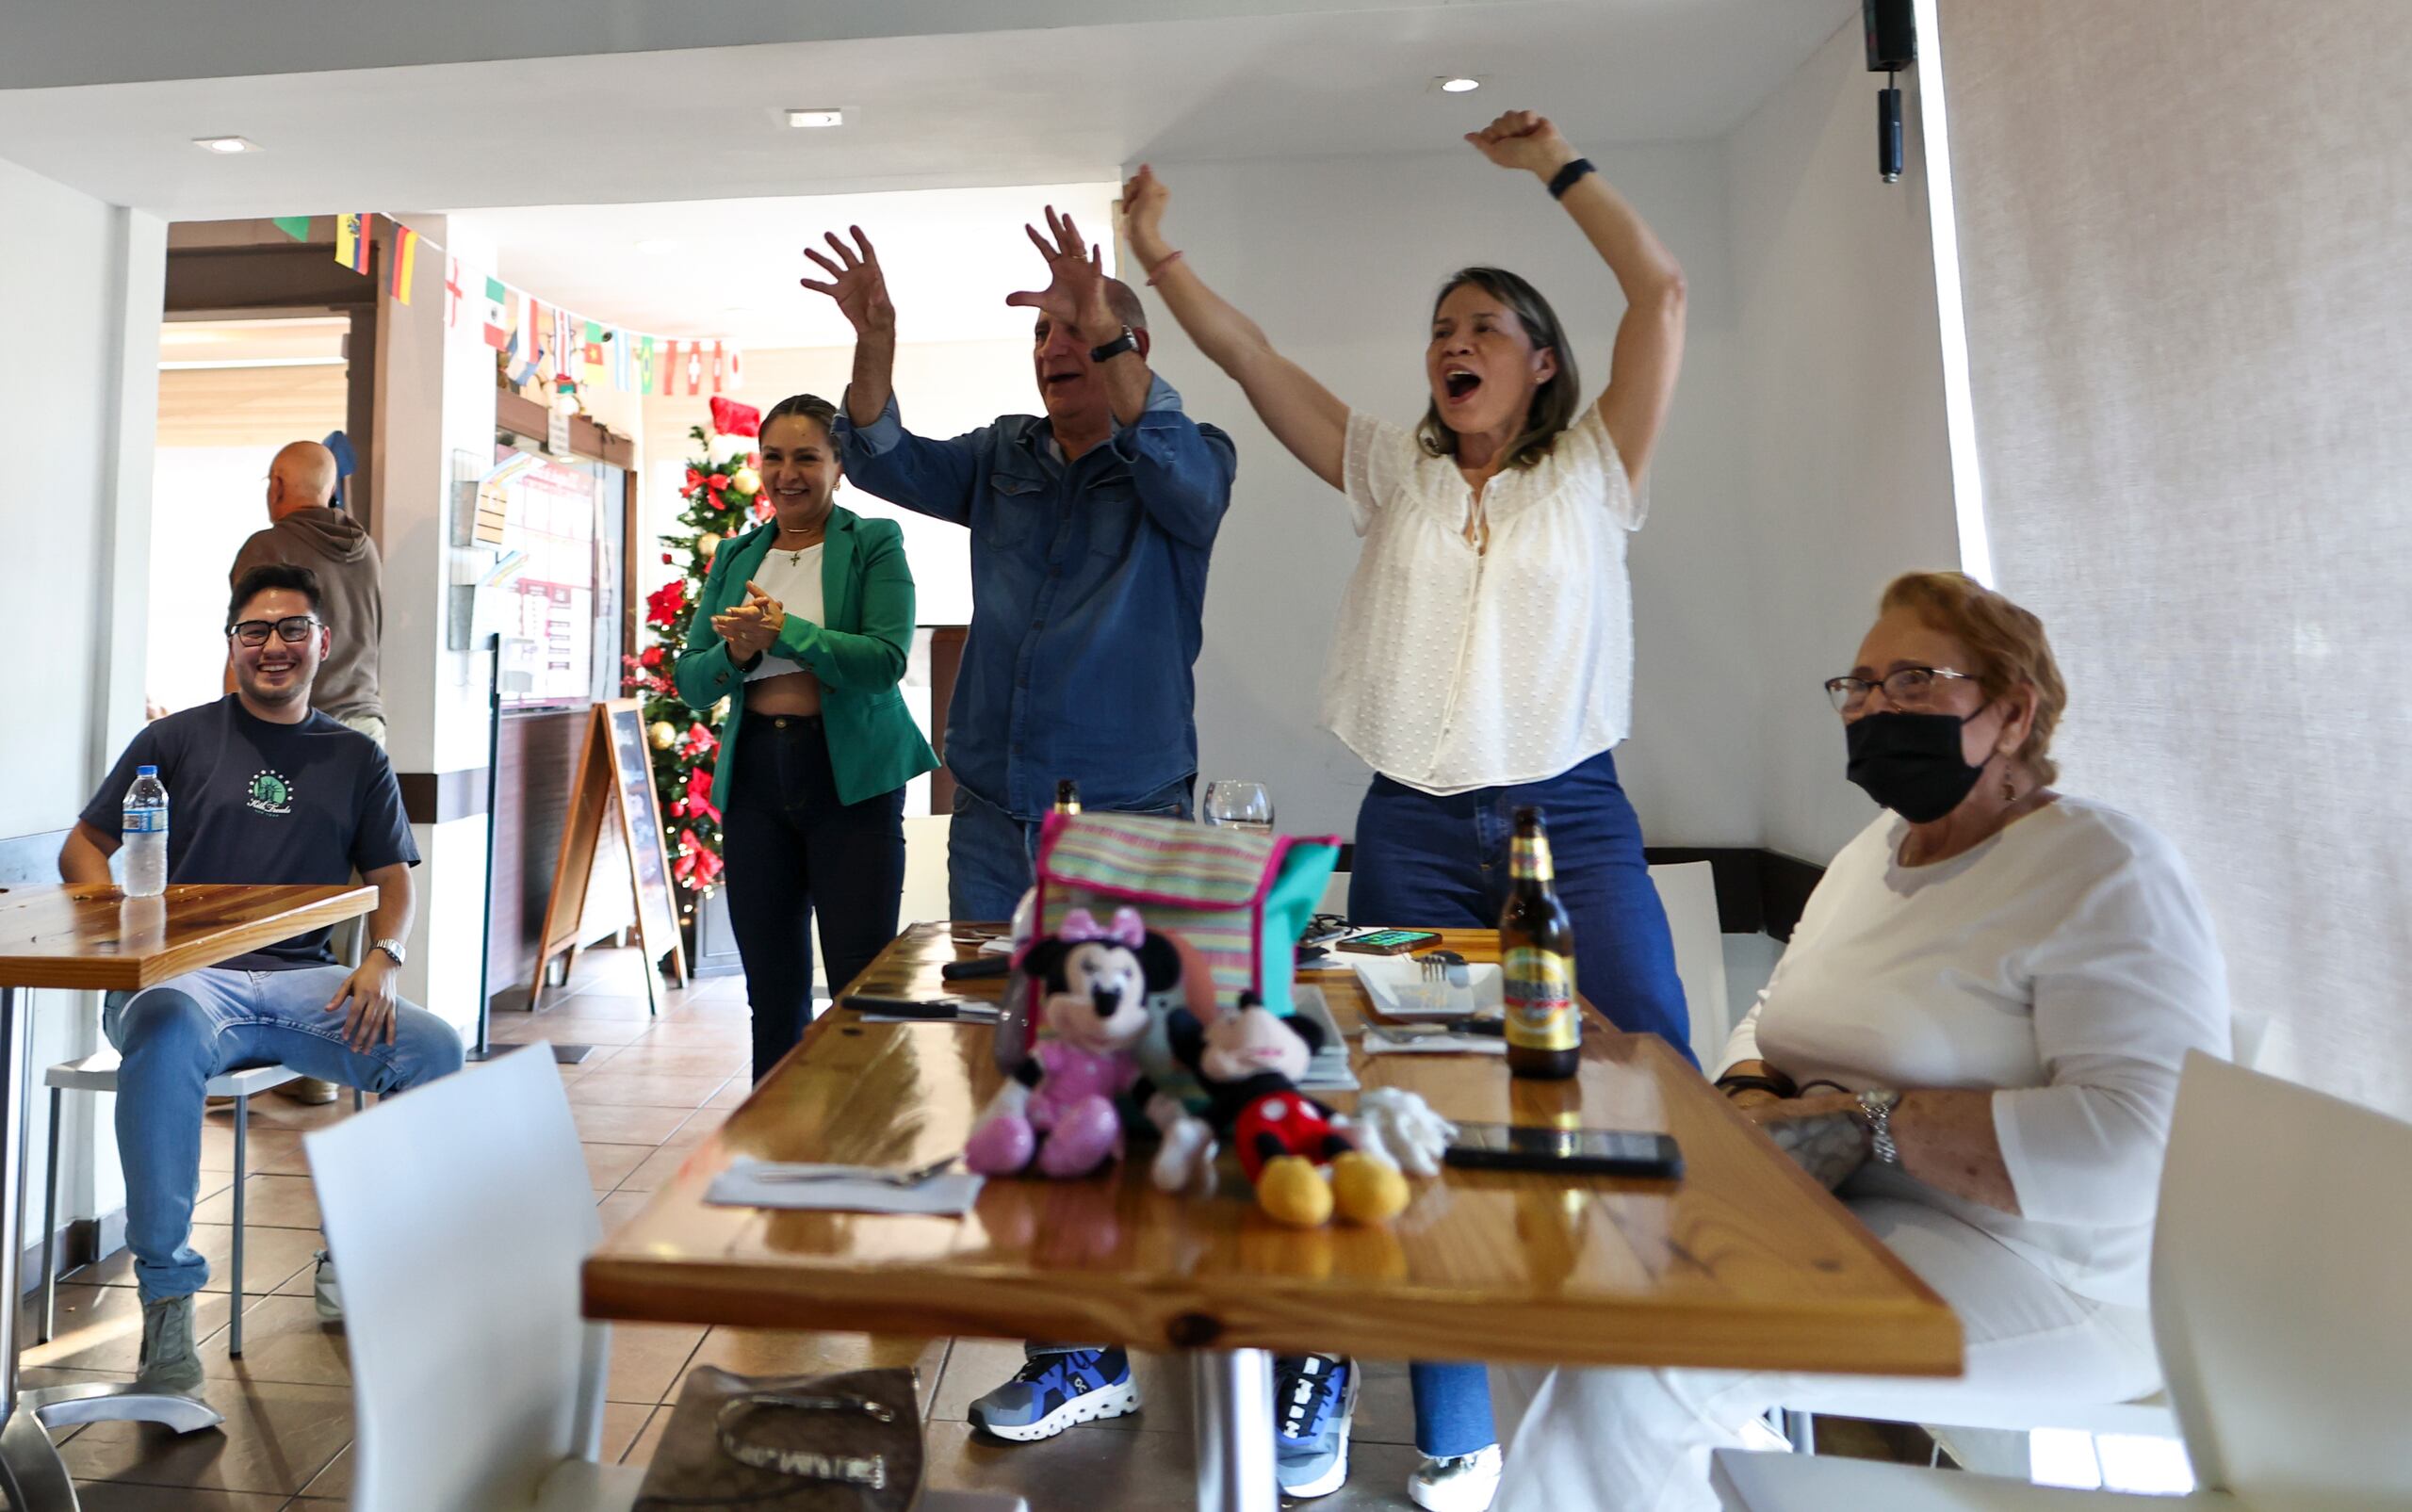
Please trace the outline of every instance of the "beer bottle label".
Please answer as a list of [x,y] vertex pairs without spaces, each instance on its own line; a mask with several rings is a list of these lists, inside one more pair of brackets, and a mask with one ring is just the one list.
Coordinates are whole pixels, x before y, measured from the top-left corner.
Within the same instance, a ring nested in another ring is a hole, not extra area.
[[1572,964],[1566,954],[1524,945],[1507,951],[1503,964],[1506,1033],[1510,1043],[1531,1049],[1553,1051],[1575,1049],[1580,1044]]

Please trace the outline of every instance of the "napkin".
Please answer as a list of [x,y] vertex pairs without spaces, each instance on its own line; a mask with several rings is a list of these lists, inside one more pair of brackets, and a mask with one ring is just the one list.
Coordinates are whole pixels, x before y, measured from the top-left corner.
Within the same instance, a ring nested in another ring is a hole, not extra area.
[[1369,1032],[1362,1037],[1361,1048],[1367,1055],[1394,1054],[1446,1053],[1505,1055],[1507,1047],[1501,1036],[1459,1033],[1426,1034],[1402,1041],[1388,1040]]
[[[764,1162],[740,1158],[713,1180],[705,1199],[710,1204],[791,1210],[959,1216],[970,1210],[984,1184],[984,1177],[965,1173],[944,1173],[909,1189],[871,1179],[876,1174],[862,1166]],[[766,1180],[764,1175],[784,1172],[804,1174],[863,1172],[863,1179],[848,1179],[842,1174],[817,1180]]]

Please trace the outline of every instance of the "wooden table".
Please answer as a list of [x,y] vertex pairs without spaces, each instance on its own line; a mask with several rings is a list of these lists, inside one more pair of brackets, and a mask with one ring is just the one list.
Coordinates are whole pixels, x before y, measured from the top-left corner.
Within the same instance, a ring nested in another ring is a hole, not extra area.
[[19,1012],[19,989],[139,990],[282,940],[371,912],[376,903],[374,887],[171,886],[163,898],[127,900],[115,887],[43,885],[0,886],[0,1295],[11,1303],[0,1309],[0,1493],[16,1512],[71,1512],[78,1504],[73,1486],[44,1427],[82,1422],[134,1419],[190,1431],[222,1421],[200,1397],[139,1392],[126,1386],[90,1384],[18,1392],[19,1276],[28,1116],[33,1090],[25,1016]]
[[[1215,1457],[1259,1440],[1271,1473],[1263,1350],[1419,1358],[1951,1375],[1961,1370],[1961,1331],[1946,1305],[1658,1039],[1616,1032],[1589,1009],[1582,1068],[1564,1082],[1514,1081],[1494,1057],[1353,1054],[1363,1084],[1414,1090],[1450,1119],[1670,1131],[1687,1162],[1681,1182],[1453,1170],[1418,1187],[1412,1205],[1387,1227],[1287,1228],[1260,1214],[1233,1169],[1215,1198],[1168,1196],[1151,1188],[1142,1160],[1086,1181],[992,1180],[964,1220],[709,1207],[704,1190],[733,1157],[918,1165],[959,1148],[997,1081],[989,1029],[942,1023],[861,1024],[845,1009],[831,1013],[584,1268],[587,1314],[633,1321],[1111,1341],[1140,1349],[1189,1352],[1199,1371],[1201,1507],[1265,1506],[1255,1472],[1215,1474]],[[891,945],[855,986],[888,996],[943,996],[939,966],[973,954],[989,926],[921,925]],[[1345,969],[1309,972],[1346,1033],[1369,1013],[1355,976]],[[1444,943],[1475,962],[1497,960],[1495,934],[1445,931]]]

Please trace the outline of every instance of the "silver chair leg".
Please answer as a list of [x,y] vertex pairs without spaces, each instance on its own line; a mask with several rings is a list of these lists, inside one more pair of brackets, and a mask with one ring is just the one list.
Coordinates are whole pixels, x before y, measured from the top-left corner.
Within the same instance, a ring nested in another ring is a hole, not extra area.
[[1813,1455],[1817,1453],[1814,1417],[1810,1412],[1785,1408],[1782,1414],[1785,1436],[1790,1442],[1794,1453]]
[[355,1113],[365,1111],[366,1101],[365,1090],[356,1086],[352,1089],[352,1097]]
[[57,1193],[60,1133],[62,1119],[62,1088],[49,1088],[49,1132],[47,1146],[45,1196],[41,1227],[41,1306],[37,1342],[47,1343],[54,1338],[57,1271],[55,1217]]
[[235,1099],[234,1176],[235,1179],[234,1224],[230,1267],[230,1358],[238,1358],[242,1355],[243,1276],[245,1243],[245,1189],[247,1182],[247,1155],[248,1095],[238,1095]]

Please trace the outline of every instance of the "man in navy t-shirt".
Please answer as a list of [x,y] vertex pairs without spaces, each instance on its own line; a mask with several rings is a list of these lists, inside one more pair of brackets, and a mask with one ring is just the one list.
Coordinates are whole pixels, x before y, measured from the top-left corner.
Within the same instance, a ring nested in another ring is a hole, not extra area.
[[[309,691],[331,645],[315,576],[306,568],[273,563],[248,571],[235,588],[227,630],[236,691],[221,700],[154,722],[138,734],[83,813],[59,858],[67,882],[106,886],[120,840],[121,806],[140,765],[155,766],[170,796],[170,884],[344,885],[356,870],[380,895],[367,930],[373,944],[357,970],[336,964],[324,927],[111,1003],[103,1027],[122,1054],[116,1125],[128,1193],[128,1233],[144,1314],[139,1383],[155,1391],[193,1392],[204,1380],[193,1336],[193,1298],[209,1274],[190,1242],[206,1081],[231,1069],[273,1064],[383,1095],[403,1090],[460,1068],[462,1043],[450,1025],[395,996],[416,902],[410,870],[419,862],[392,771],[377,742],[310,708]],[[340,1316],[333,1269],[320,1254],[317,1291],[321,1317]]]

